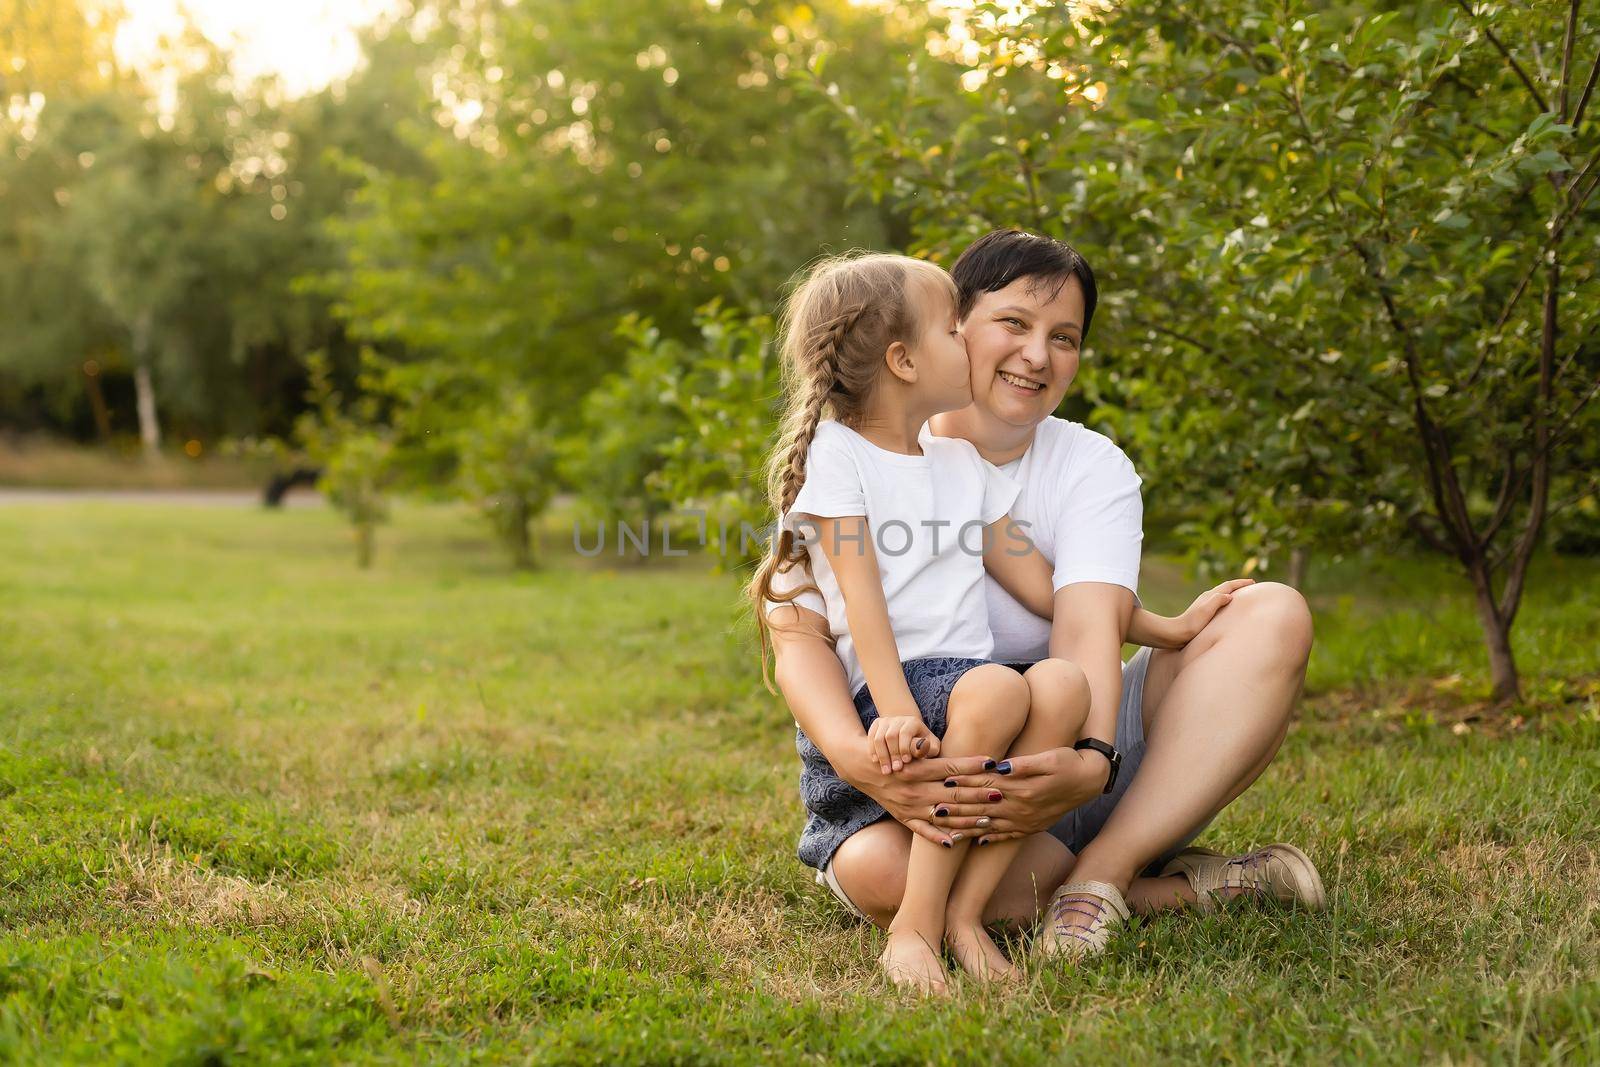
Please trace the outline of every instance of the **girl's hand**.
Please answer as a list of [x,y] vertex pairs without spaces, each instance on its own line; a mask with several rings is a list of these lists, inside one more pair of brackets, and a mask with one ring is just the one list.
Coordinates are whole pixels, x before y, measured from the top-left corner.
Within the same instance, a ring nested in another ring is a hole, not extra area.
[[900,771],[914,759],[936,756],[939,751],[939,740],[918,715],[906,714],[878,718],[870,726],[867,736],[868,751],[884,775]]
[[1254,583],[1254,579],[1238,578],[1224,582],[1198,596],[1178,619],[1180,639],[1184,645],[1196,638],[1218,611],[1229,603],[1236,591]]

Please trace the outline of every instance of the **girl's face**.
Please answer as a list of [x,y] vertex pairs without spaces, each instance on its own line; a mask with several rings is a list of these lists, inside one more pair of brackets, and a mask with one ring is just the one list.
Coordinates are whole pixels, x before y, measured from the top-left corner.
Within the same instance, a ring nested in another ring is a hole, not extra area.
[[1002,289],[980,294],[961,327],[970,363],[972,401],[983,415],[1017,428],[1034,427],[1055,411],[1078,370],[1083,333],[1084,303],[1082,287],[1075,276],[1058,286],[1035,278],[1021,278]]
[[911,353],[920,371],[918,384],[925,393],[926,405],[935,413],[963,408],[972,402],[972,373],[965,345],[961,336],[954,303],[949,293],[926,283],[916,295],[920,333]]

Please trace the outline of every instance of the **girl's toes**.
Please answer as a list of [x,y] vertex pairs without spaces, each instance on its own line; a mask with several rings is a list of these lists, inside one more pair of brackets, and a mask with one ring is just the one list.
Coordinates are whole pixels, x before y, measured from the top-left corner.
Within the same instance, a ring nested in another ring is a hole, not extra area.
[[895,985],[929,995],[948,996],[948,988],[943,967],[937,955],[921,936],[912,932],[899,933],[891,932],[879,961],[885,975]]

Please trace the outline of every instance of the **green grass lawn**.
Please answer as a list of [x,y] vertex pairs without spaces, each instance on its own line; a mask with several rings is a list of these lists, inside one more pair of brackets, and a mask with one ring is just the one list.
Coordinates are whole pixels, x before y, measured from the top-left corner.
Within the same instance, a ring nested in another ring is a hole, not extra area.
[[[1253,909],[1146,922],[1081,971],[1039,969],[1026,991],[929,1005],[886,991],[874,976],[879,934],[847,917],[792,856],[799,820],[792,720],[760,686],[730,581],[692,558],[644,568],[555,551],[545,571],[512,575],[468,515],[442,507],[402,507],[370,573],[355,570],[348,535],[332,512],[178,509],[99,503],[0,508],[0,1059],[103,1062],[346,1061],[1107,1063],[1321,1060],[1600,1060],[1600,667],[1600,565],[1544,560],[1517,628],[1530,705],[1502,712],[1483,708],[1482,650],[1457,580],[1436,564],[1331,563],[1314,572],[1318,638],[1305,709],[1273,768],[1203,838],[1224,849],[1287,838],[1321,861],[1332,905],[1324,915]],[[1174,564],[1150,560],[1145,600],[1160,610],[1179,607],[1195,591]]]

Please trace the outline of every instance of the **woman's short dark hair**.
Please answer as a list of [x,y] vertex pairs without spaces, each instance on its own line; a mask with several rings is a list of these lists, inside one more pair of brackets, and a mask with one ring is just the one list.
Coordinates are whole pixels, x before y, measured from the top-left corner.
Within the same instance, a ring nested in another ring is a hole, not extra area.
[[958,318],[964,319],[971,311],[981,293],[998,291],[1023,278],[1034,280],[1038,285],[1051,287],[1057,292],[1070,278],[1077,277],[1083,292],[1084,302],[1083,338],[1087,338],[1097,301],[1097,288],[1094,273],[1085,259],[1065,241],[1012,229],[991,231],[971,244],[957,259],[950,272],[959,290]]

